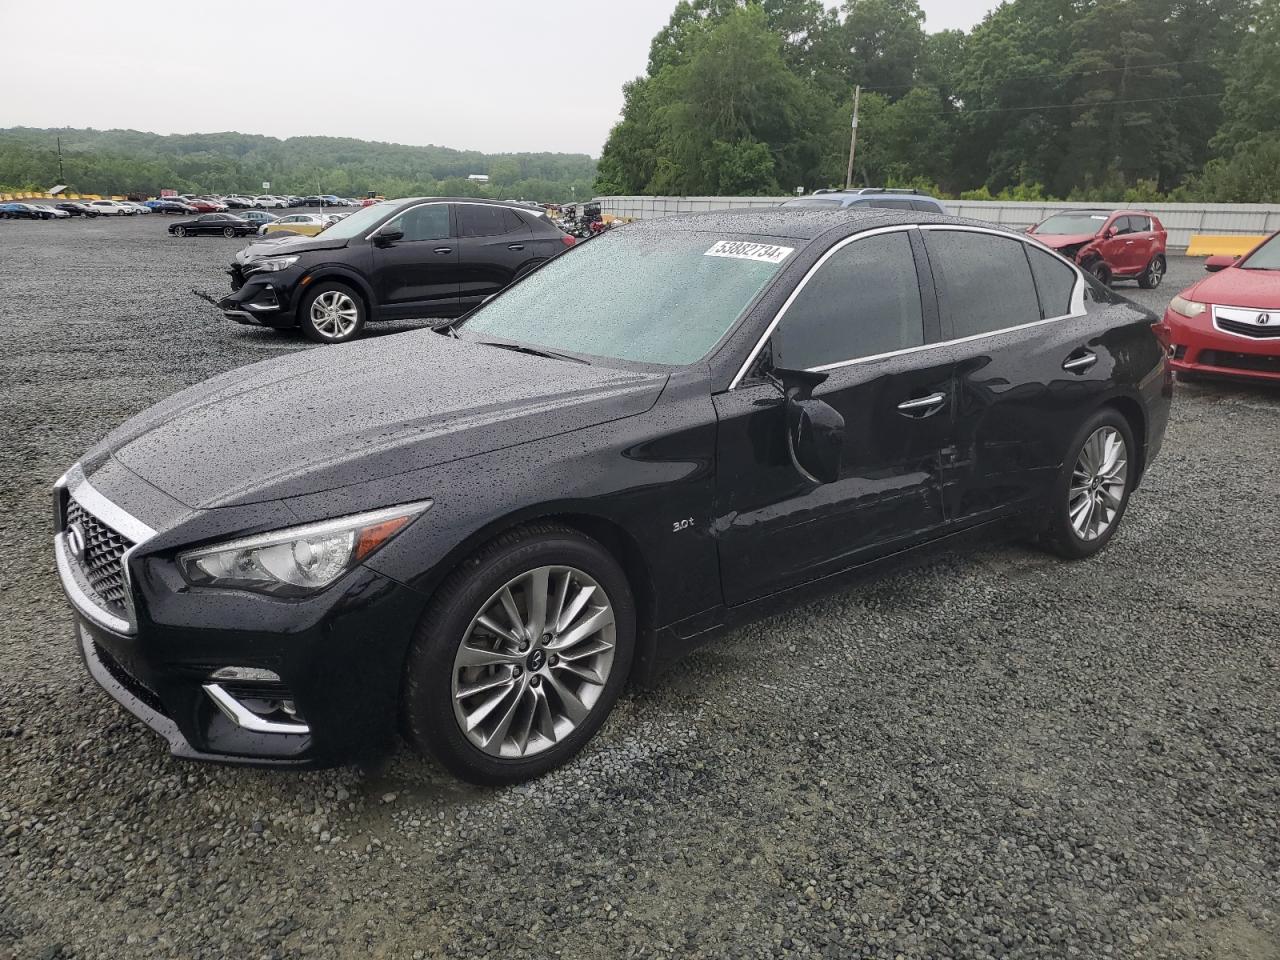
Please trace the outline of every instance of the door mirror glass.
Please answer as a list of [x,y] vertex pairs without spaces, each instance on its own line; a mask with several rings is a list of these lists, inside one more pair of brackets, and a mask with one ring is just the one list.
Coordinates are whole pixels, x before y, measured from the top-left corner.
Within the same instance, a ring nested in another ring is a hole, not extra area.
[[812,396],[812,389],[827,379],[828,374],[799,370],[776,369],[775,374],[780,377],[786,394],[786,423],[788,451],[794,466],[806,479],[818,484],[832,483],[839,478],[845,430],[845,421],[838,411],[823,401]]

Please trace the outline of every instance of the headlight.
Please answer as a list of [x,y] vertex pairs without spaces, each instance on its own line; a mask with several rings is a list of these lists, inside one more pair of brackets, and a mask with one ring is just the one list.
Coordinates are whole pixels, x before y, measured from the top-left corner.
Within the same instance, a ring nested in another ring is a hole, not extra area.
[[195,585],[231,588],[287,596],[303,596],[327,587],[382,546],[433,504],[429,500],[236,540],[183,553],[177,559],[185,579]]
[[1173,311],[1183,316],[1190,318],[1196,317],[1204,313],[1207,308],[1204,303],[1188,300],[1179,295],[1172,298],[1169,305]]
[[285,270],[297,262],[299,257],[295,255],[261,259],[252,261],[248,265],[252,272],[277,272]]

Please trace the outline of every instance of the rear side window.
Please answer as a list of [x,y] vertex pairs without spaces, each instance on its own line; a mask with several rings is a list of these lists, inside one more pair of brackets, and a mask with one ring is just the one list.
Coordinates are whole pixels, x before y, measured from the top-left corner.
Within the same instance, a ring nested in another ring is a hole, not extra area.
[[938,204],[929,201],[921,200],[910,201],[912,206],[916,211],[935,213],[943,212]]
[[504,207],[475,204],[459,204],[456,209],[460,237],[477,237],[502,235],[507,232],[508,227],[504,215],[508,212]]
[[1046,252],[1029,245],[1024,245],[1031,268],[1040,303],[1042,316],[1046,319],[1070,315],[1077,275],[1073,269],[1061,260]]
[[884,199],[878,200],[865,201],[865,205],[875,208],[893,209],[912,210],[912,204],[910,200],[896,199]]
[[925,231],[925,241],[939,294],[945,336],[952,339],[974,336],[1041,320],[1040,306],[1022,241],[995,235],[965,231]]
[[513,210],[508,208],[503,211],[503,218],[505,226],[504,233],[529,232],[529,226],[525,220]]
[[909,238],[904,231],[856,241],[838,250],[810,278],[787,310],[772,338],[774,363],[784,368],[807,369],[883,354],[924,344],[924,331],[919,285]]

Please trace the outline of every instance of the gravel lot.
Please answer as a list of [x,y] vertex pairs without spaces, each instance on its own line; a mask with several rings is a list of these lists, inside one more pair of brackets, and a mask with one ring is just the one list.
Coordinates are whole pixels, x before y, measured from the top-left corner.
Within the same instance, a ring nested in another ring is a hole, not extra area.
[[[165,237],[167,218],[0,224],[0,377],[4,383],[0,454],[0,656],[0,958],[563,957],[1186,957],[1255,960],[1280,957],[1280,536],[1280,390],[1197,384],[1180,388],[1167,441],[1113,546],[1095,561],[1068,565],[1021,546],[957,557],[823,600],[736,632],[675,668],[656,689],[628,693],[595,744],[570,766],[526,787],[496,791],[467,787],[403,750],[383,768],[291,774],[183,764],[86,678],[71,644],[69,615],[54,575],[47,506],[51,482],[89,445],[121,420],[188,383],[305,343],[295,337],[233,326],[188,290],[224,291],[224,267],[242,241]],[[1198,264],[1176,259],[1165,289],[1137,297],[1158,307],[1198,275]]]

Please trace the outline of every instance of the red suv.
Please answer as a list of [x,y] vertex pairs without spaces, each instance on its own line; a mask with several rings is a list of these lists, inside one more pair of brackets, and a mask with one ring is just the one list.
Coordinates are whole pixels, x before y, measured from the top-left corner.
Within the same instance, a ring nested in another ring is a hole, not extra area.
[[1027,231],[1047,246],[1074,260],[1105,284],[1121,279],[1135,279],[1144,290],[1160,286],[1167,269],[1166,252],[1167,233],[1158,218],[1143,211],[1069,210],[1056,213]]

